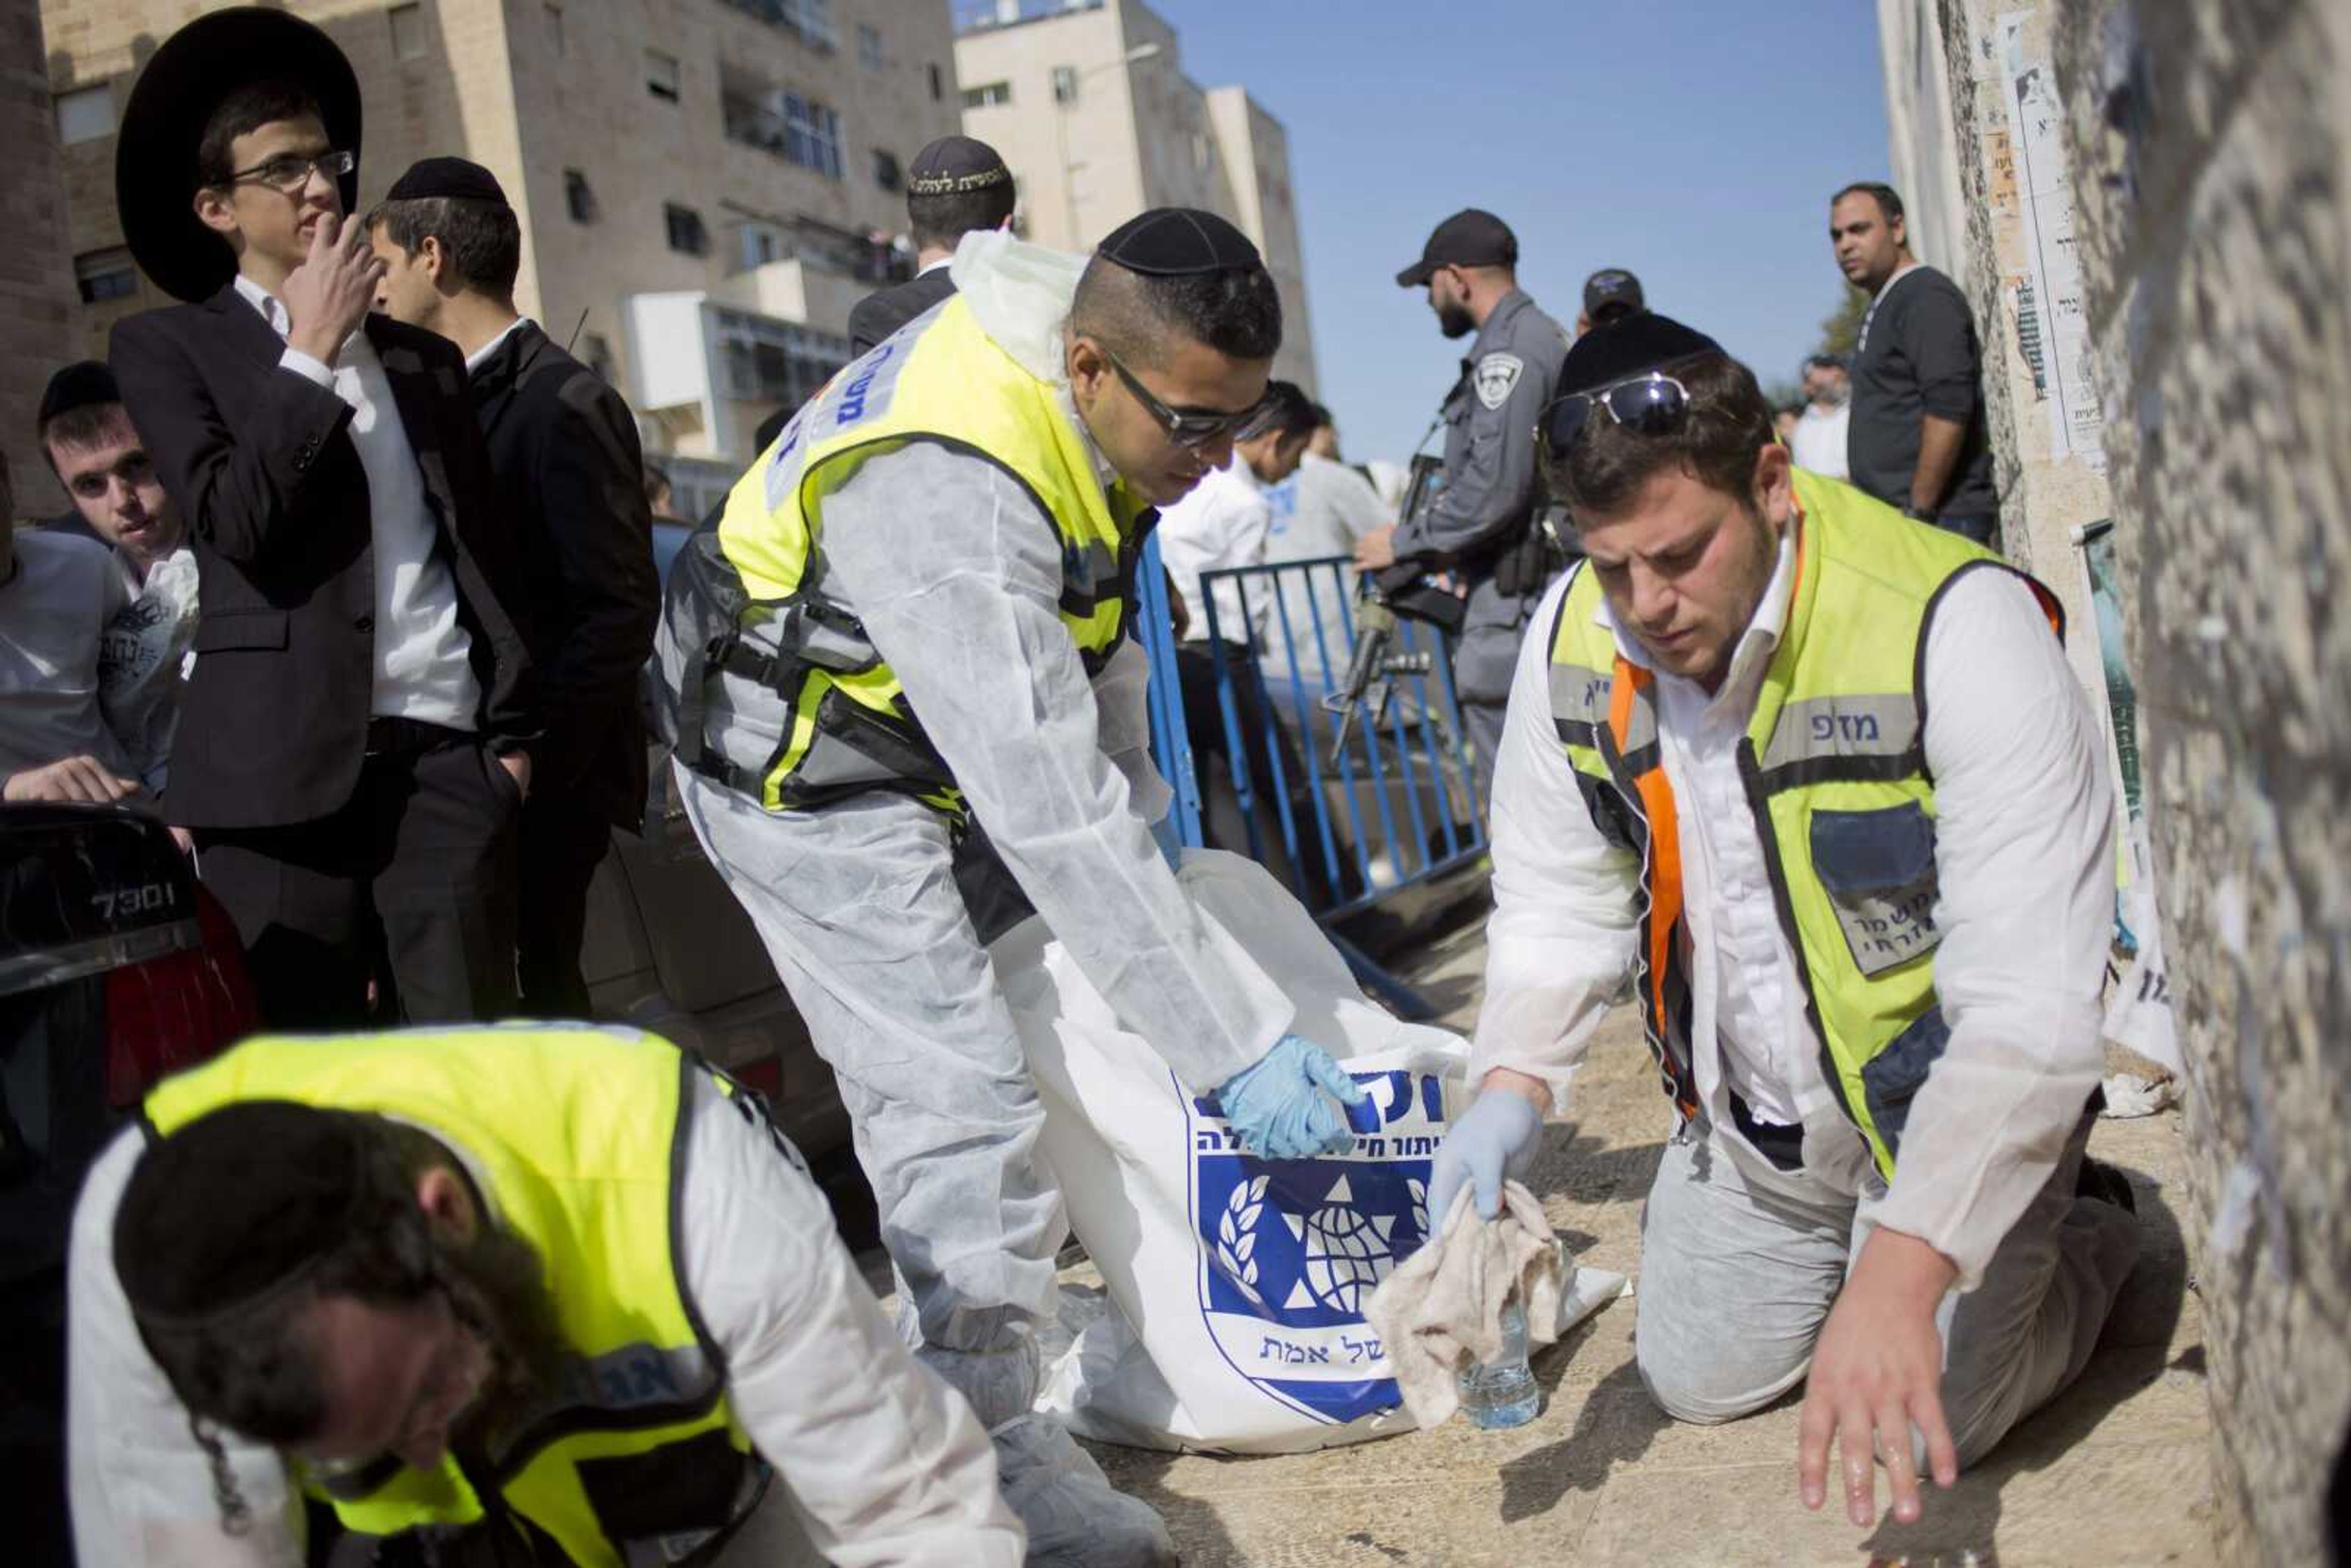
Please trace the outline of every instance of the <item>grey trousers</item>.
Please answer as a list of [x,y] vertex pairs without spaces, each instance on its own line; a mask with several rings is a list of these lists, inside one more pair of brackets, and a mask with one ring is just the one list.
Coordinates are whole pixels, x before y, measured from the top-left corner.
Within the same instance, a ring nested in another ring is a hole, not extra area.
[[1068,1228],[1059,1193],[1036,1157],[1044,1116],[1016,1027],[955,881],[949,836],[938,814],[907,797],[874,794],[810,812],[768,814],[743,796],[679,769],[681,800],[712,862],[753,920],[820,1054],[837,1074],[861,1164],[877,1197],[883,1241],[900,1281],[903,1327],[919,1359],[963,1393],[989,1428],[1026,1411],[1036,1392],[1037,1364],[1030,1326],[1054,1311],[1056,1253]]
[[[1792,1194],[1751,1185],[1711,1135],[1700,1133],[1667,1146],[1644,1215],[1641,1282],[1635,1333],[1637,1368],[1656,1404],[1676,1418],[1706,1425],[1737,1418],[1768,1406],[1803,1378],[1826,1315],[1872,1227],[1869,1204],[1817,1184],[1813,1192]],[[2075,1178],[2092,1123],[2085,1117],[2050,1180],[2002,1241],[1976,1291],[1947,1295],[1938,1316],[1945,1344],[1943,1403],[1962,1466],[1982,1458],[2017,1423],[2056,1395],[2081,1372],[2141,1246],[2137,1217],[2112,1204],[2074,1197]],[[1806,1185],[1800,1171],[1782,1178],[1792,1188]]]

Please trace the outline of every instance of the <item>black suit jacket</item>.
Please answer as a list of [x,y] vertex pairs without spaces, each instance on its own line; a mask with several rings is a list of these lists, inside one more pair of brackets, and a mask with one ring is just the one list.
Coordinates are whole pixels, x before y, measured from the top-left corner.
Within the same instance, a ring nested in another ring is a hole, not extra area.
[[852,354],[862,356],[900,328],[956,293],[948,267],[942,267],[868,296],[852,308],[849,326]]
[[[201,573],[196,670],[183,698],[163,808],[173,823],[225,830],[284,825],[326,818],[350,800],[364,758],[374,670],[375,569],[369,490],[357,449],[347,433],[353,411],[333,391],[278,364],[287,344],[233,285],[204,301],[139,314],[115,326],[109,352],[128,409],[189,531]],[[371,314],[364,329],[381,362],[438,529],[437,552],[450,566],[481,695],[476,726],[493,750],[528,748],[540,734],[529,656],[506,608],[517,580],[507,533],[496,526],[494,486],[457,350],[441,337]]]
[[638,694],[661,603],[637,428],[624,399],[528,320],[517,325],[473,372],[473,395],[498,489],[500,526],[512,530],[522,572],[521,599],[512,606],[538,674],[548,717],[548,739],[535,751],[533,791],[577,793],[620,827],[640,827],[647,787],[646,747]]

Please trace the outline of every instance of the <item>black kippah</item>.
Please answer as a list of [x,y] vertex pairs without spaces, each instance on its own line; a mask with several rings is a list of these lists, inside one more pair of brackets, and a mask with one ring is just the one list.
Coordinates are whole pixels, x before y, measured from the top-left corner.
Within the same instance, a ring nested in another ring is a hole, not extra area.
[[1716,340],[1664,315],[1644,311],[1593,328],[1576,340],[1563,361],[1556,389],[1561,395],[1598,390],[1651,370],[1705,354],[1725,352]]
[[1260,267],[1259,252],[1236,226],[1212,213],[1189,208],[1157,208],[1144,212],[1113,231],[1097,247],[1097,255],[1128,271],[1147,277],[1183,277]]
[[298,1281],[348,1236],[362,1191],[364,1124],[351,1114],[278,1100],[237,1103],[200,1117],[145,1152],[124,1192],[113,1225],[116,1274],[138,1319],[155,1325],[186,1325],[256,1301]]
[[997,151],[985,142],[964,135],[949,135],[936,139],[922,148],[909,166],[906,188],[909,195],[948,195],[989,189],[1010,183],[1012,176]]
[[495,176],[484,166],[461,158],[443,156],[418,161],[395,181],[386,194],[386,201],[403,201],[439,198],[482,201],[506,207],[507,201]]
[[99,361],[84,361],[63,367],[50,378],[39,403],[37,415],[37,429],[68,413],[87,406],[120,403],[121,400],[117,382],[109,366]]

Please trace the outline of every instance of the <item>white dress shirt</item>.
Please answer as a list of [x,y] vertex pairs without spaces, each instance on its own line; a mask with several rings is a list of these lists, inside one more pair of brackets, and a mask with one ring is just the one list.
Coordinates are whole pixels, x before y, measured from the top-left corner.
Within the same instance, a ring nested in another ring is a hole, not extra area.
[[[2008,574],[1980,570],[1950,588],[1927,637],[1925,758],[1934,780],[1938,870],[1936,990],[1951,1037],[1911,1107],[1894,1184],[1874,1210],[1877,1223],[1928,1241],[1959,1266],[1960,1288],[1972,1289],[2000,1240],[2049,1176],[2100,1075],[2099,1002],[2112,899],[2111,803],[2100,730],[2032,592]],[[1693,1066],[1701,1104],[1746,1180],[1767,1189],[1784,1178],[1733,1129],[1727,1091],[1734,1085],[1761,1120],[1802,1124],[1804,1175],[1864,1197],[1879,1185],[1865,1145],[1825,1081],[1795,958],[1777,921],[1757,829],[1737,773],[1736,752],[1787,613],[1792,575],[1786,545],[1778,570],[1716,695],[1669,674],[1656,680],[1663,764],[1677,802],[1691,988]],[[1520,652],[1492,799],[1494,892],[1486,995],[1475,1038],[1478,1071],[1502,1065],[1547,1080],[1563,1109],[1573,1066],[1635,962],[1640,862],[1599,837],[1552,728],[1548,678],[1552,628],[1573,573],[1549,590]],[[1649,662],[1603,606],[1597,616],[1631,662]]]
[[[789,1167],[764,1128],[750,1123],[699,1073],[682,1172],[681,1281],[726,1361],[728,1405],[761,1456],[776,1468],[816,1546],[834,1564],[1017,1568],[1022,1555],[1019,1526],[999,1499],[992,1447],[966,1404],[902,1345],[834,1232],[831,1211],[815,1184]],[[68,1451],[71,1503],[80,1561],[117,1568],[293,1568],[302,1561],[298,1503],[276,1450],[222,1435],[253,1524],[242,1537],[222,1531],[207,1458],[190,1438],[187,1415],[139,1338],[111,1260],[114,1215],[144,1145],[138,1129],[126,1129],[93,1166],[76,1210],[69,1270]],[[475,1191],[493,1190],[465,1150],[452,1149],[474,1171]]]
[[1817,403],[1807,403],[1790,439],[1791,455],[1796,466],[1838,480],[1849,480],[1850,469],[1847,448],[1851,410],[1849,401],[1824,411]]
[[[363,330],[347,338],[332,368],[288,344],[278,364],[334,392],[354,411],[347,431],[357,450],[368,484],[375,581],[371,715],[403,717],[469,732],[476,730],[481,692],[469,662],[470,638],[458,618],[456,588],[424,495],[422,475],[382,365]],[[288,332],[289,319],[282,303],[241,274],[235,286],[282,338]]]
[[498,349],[505,341],[530,319],[518,316],[491,339],[465,356],[465,364],[469,377],[478,373],[481,367]]
[[[1174,578],[1190,612],[1185,640],[1204,643],[1209,636],[1208,616],[1202,592],[1202,572],[1255,566],[1265,561],[1273,515],[1266,493],[1237,450],[1225,467],[1210,470],[1185,498],[1162,510],[1157,530],[1163,564]],[[1254,641],[1270,612],[1271,584],[1260,580],[1247,582],[1245,607],[1243,583],[1228,580],[1216,584],[1217,634],[1229,643]]]

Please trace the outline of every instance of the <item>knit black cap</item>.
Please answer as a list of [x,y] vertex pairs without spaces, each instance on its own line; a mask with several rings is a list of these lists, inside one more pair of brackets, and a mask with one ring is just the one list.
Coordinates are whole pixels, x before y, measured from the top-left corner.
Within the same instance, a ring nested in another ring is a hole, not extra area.
[[996,188],[1011,183],[1012,176],[998,152],[986,142],[965,135],[948,135],[930,141],[916,153],[907,171],[906,192],[911,196],[949,195]]
[[116,1272],[137,1318],[155,1325],[183,1325],[249,1304],[296,1281],[347,1239],[362,1190],[366,1124],[354,1114],[282,1101],[250,1101],[233,1104],[200,1117],[147,1150],[122,1195],[113,1228]]
[[1594,391],[1645,372],[1702,355],[1726,352],[1715,340],[1667,317],[1646,310],[1594,328],[1576,340],[1563,361],[1556,386],[1559,395]]
[[481,201],[506,207],[509,204],[494,175],[484,166],[458,157],[440,156],[417,161],[395,181],[386,193],[386,201],[403,201],[438,198]]
[[1190,208],[1156,208],[1143,213],[1115,229],[1101,242],[1096,254],[1129,272],[1148,277],[1185,277],[1260,267],[1263,262],[1256,247],[1238,227],[1212,213]]
[[97,361],[84,361],[63,367],[50,378],[38,405],[35,428],[45,427],[50,421],[81,407],[119,403],[122,401],[114,374],[106,363]]

